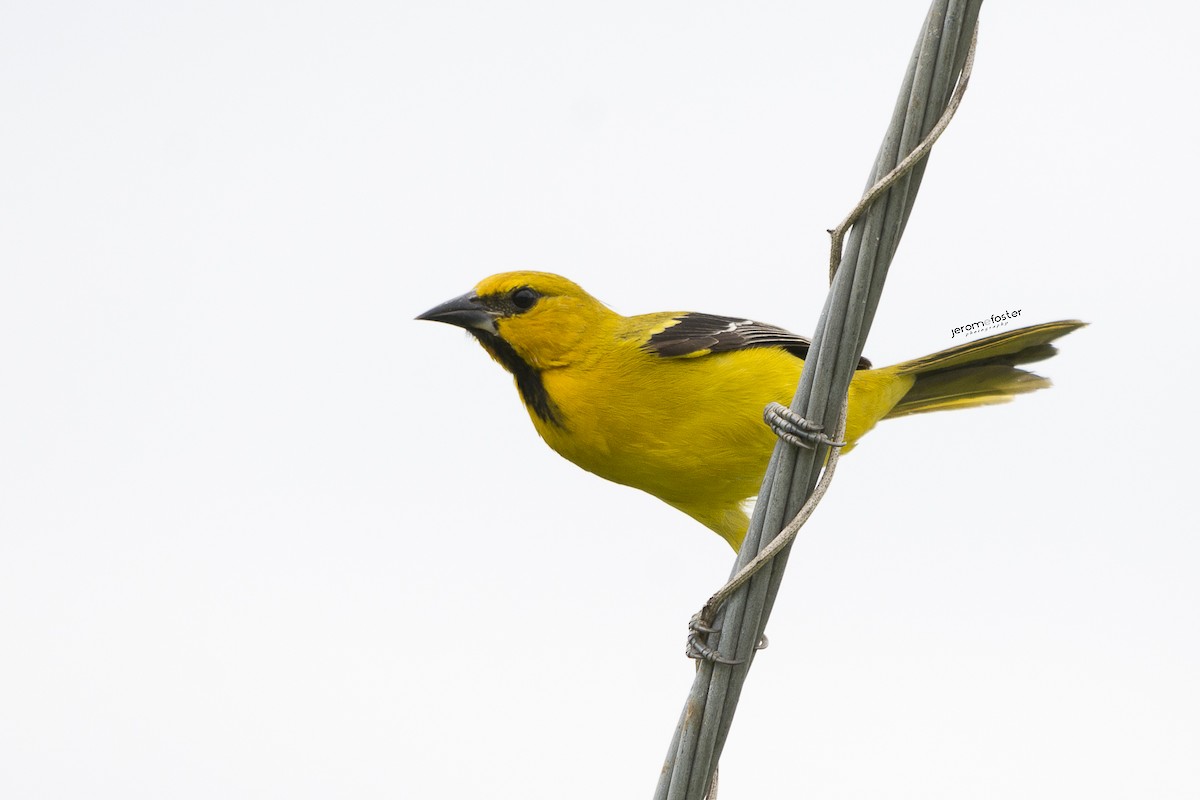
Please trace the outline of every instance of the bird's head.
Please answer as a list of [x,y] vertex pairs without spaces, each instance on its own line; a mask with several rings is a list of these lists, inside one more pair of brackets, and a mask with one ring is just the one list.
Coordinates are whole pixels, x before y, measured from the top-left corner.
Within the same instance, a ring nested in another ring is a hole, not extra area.
[[483,280],[472,291],[441,304],[420,315],[417,319],[438,321],[462,327],[474,335],[496,359],[512,371],[511,355],[515,355],[527,366],[537,370],[563,366],[577,358],[584,335],[598,333],[597,328],[617,319],[617,315],[568,279],[551,273],[521,271],[497,274]]

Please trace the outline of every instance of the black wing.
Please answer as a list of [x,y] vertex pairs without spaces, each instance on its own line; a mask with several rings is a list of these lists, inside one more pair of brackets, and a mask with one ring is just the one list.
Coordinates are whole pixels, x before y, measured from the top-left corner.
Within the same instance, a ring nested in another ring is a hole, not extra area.
[[[675,324],[653,335],[643,346],[647,351],[662,357],[694,357],[708,354],[762,347],[775,347],[783,349],[802,359],[806,357],[811,344],[810,340],[781,328],[751,320],[699,313],[687,313],[679,315]],[[870,368],[870,362],[864,358],[859,361],[859,369]]]

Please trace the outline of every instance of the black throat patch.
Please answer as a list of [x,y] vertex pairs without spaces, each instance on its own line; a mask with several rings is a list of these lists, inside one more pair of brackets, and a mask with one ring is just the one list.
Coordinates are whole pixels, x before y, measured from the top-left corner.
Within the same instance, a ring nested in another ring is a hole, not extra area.
[[557,427],[564,427],[561,417],[561,412],[546,391],[540,371],[521,358],[509,344],[498,336],[478,329],[468,328],[468,332],[476,338],[484,348],[514,376],[519,391],[525,404],[542,420]]

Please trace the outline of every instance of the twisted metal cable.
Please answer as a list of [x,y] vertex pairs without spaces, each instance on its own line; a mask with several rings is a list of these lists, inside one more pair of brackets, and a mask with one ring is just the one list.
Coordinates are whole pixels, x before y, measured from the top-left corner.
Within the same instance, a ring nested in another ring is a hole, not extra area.
[[[909,172],[889,176],[926,138],[944,114],[965,65],[982,0],[934,0],[909,66],[893,116],[866,186],[870,188],[886,178],[892,183],[870,201],[862,218],[855,222],[840,258],[791,407],[797,414],[835,431],[852,376],[872,322],[888,268],[906,224],[924,172],[927,156],[918,154]],[[656,800],[703,800],[710,788],[742,687],[777,594],[790,549],[790,543],[727,599],[715,618],[706,646],[725,655],[731,663],[702,660],[667,755],[654,796]],[[805,451],[780,443],[773,452],[746,539],[733,569],[735,575],[758,555],[797,513],[813,492],[828,450],[821,445]]]

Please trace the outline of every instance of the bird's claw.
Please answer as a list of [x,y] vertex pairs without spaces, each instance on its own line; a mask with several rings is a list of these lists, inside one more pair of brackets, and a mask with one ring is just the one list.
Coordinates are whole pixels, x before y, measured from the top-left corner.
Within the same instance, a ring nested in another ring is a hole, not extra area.
[[818,443],[831,447],[843,447],[847,443],[837,441],[823,433],[824,426],[806,419],[787,407],[777,402],[767,404],[763,414],[764,422],[778,437],[794,446],[811,449]]
[[728,665],[735,665],[743,663],[743,659],[729,659],[716,650],[707,646],[704,640],[706,634],[716,632],[718,629],[712,627],[698,615],[690,620],[688,626],[689,631],[687,639],[686,655],[693,659]]
[[689,658],[732,666],[744,663],[743,659],[730,659],[723,656],[719,652],[708,647],[701,641],[698,635],[693,634],[688,637],[686,654]]
[[[716,650],[707,646],[703,640],[705,635],[720,630],[708,624],[698,614],[689,621],[686,653],[689,658],[728,665],[736,665],[744,663],[745,659],[729,659]],[[767,638],[764,634],[756,644],[754,650],[760,650],[765,649],[769,643]]]

